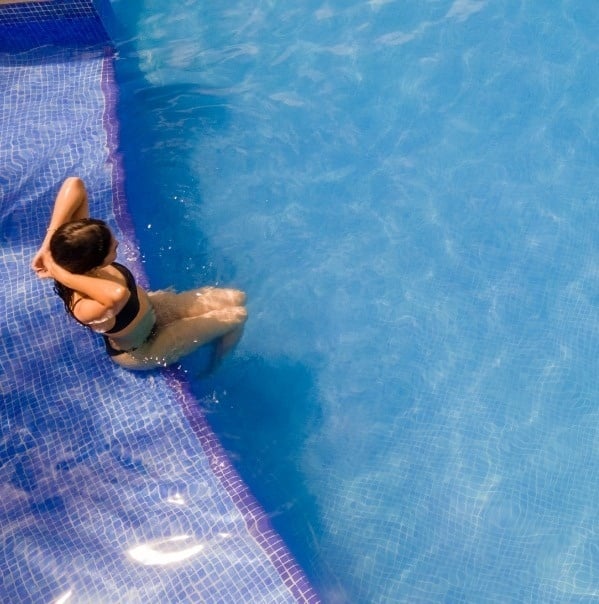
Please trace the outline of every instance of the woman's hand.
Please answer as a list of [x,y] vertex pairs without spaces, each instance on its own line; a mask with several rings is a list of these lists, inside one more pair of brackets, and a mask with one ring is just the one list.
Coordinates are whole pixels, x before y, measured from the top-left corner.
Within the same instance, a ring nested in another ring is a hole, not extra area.
[[47,278],[51,276],[48,272],[48,268],[44,262],[44,256],[48,252],[51,238],[55,231],[62,225],[70,221],[89,217],[88,197],[83,181],[77,177],[70,177],[65,179],[57,195],[49,225],[42,243],[38,251],[31,262],[31,268],[36,273],[39,278]]
[[54,278],[51,270],[54,263],[49,249],[44,249],[42,246],[33,259],[30,267],[35,271],[37,276],[42,279],[47,278]]
[[39,278],[49,278],[50,276],[46,263],[50,254],[49,250],[42,245],[32,260],[31,265],[32,270],[34,271]]

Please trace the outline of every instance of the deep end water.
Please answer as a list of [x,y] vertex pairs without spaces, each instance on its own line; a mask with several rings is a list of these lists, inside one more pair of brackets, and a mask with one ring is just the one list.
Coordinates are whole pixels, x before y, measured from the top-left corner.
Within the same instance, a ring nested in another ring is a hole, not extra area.
[[250,318],[238,349],[211,377],[203,375],[199,356],[183,364],[203,410],[237,467],[327,602],[511,601],[584,602],[599,598],[596,543],[598,477],[596,380],[599,346],[597,216],[597,9],[577,2],[526,3],[443,0],[434,2],[205,3],[165,9],[158,2],[112,3],[123,28],[119,36],[120,110],[128,196],[152,288],[232,285],[248,292]]

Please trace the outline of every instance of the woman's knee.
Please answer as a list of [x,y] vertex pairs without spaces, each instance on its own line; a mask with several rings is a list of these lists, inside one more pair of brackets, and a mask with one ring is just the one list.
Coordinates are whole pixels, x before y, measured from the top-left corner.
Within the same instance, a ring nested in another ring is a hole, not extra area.
[[241,307],[245,305],[246,301],[246,295],[243,291],[235,289],[228,289],[226,290],[229,294],[230,300],[232,306],[237,306]]
[[203,296],[210,300],[215,307],[220,307],[243,306],[246,301],[246,295],[243,291],[231,288],[224,288],[211,287],[198,290],[198,295]]
[[243,306],[229,306],[209,312],[206,316],[228,323],[232,327],[236,327],[245,323],[247,319],[248,315],[247,309]]
[[[248,312],[246,307],[244,306],[243,306],[234,307],[237,309],[237,314],[238,320],[240,325],[244,324],[247,320],[248,316]],[[245,299],[245,294],[244,297]]]

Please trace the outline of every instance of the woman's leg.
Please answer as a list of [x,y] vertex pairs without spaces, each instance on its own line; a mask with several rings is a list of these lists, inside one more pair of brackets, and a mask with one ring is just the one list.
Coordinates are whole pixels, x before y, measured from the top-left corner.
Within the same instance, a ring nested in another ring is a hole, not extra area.
[[174,321],[164,326],[160,327],[155,337],[135,351],[113,357],[114,362],[126,368],[141,370],[170,365],[199,347],[229,333],[241,328],[247,317],[247,311],[242,307],[230,307],[208,312],[199,317],[188,317]]
[[179,293],[168,290],[162,290],[148,293],[156,312],[158,325],[165,325],[171,322],[188,317],[196,317],[212,311],[227,308],[244,306],[246,298],[245,294],[239,290],[226,288],[206,287]]
[[159,328],[157,335],[139,350],[144,355],[156,360],[159,365],[169,365],[203,345],[229,333],[244,324],[247,317],[247,311],[241,306],[209,311],[198,317],[186,317]]
[[144,354],[155,359],[162,365],[168,365],[203,345],[229,333],[240,327],[247,320],[247,311],[242,307],[230,307],[228,308],[209,311],[198,317],[185,317],[160,328],[156,336],[144,347]]

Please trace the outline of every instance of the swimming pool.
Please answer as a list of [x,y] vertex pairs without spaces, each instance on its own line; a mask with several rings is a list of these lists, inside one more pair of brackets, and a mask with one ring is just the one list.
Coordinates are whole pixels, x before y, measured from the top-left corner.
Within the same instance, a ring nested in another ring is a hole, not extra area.
[[98,17],[109,12],[105,4],[88,0],[54,0],[48,3],[0,4],[0,262],[4,270],[0,301],[0,556],[0,599],[4,602],[211,602],[236,601],[277,602],[318,602],[304,574],[226,458],[177,368],[143,375],[124,371],[109,362],[98,339],[65,318],[49,282],[36,279],[28,265],[43,235],[58,186],[67,175],[78,174],[88,183],[92,212],[107,219],[121,243],[119,252],[143,284],[147,282],[124,198],[122,162],[118,153],[118,121],[115,114],[114,50]]
[[185,285],[205,280],[233,284],[249,291],[250,320],[237,354],[209,379],[194,379],[194,360],[185,364],[202,405],[242,475],[271,514],[274,522],[327,601],[369,602],[462,601],[588,601],[599,597],[595,527],[597,520],[597,244],[597,11],[580,2],[521,3],[465,0],[426,2],[241,2],[229,4],[210,2],[173,11],[153,1],[113,5],[131,28],[121,49],[122,116],[129,128],[124,155],[138,157],[126,167],[142,249],[156,262],[147,270],[155,283]]
[[[202,281],[236,284],[249,292],[251,318],[238,351],[213,376],[197,378],[203,359],[191,358],[184,367],[202,407],[236,465],[323,596],[328,602],[588,602],[598,599],[596,527],[597,519],[597,208],[596,10],[577,2],[527,3],[458,0],[430,2],[304,3],[210,3],[163,12],[158,3],[112,3],[128,30],[119,34],[120,109],[128,193],[150,283],[182,287]],[[140,470],[128,440],[105,452],[85,447],[87,422],[79,424],[79,463],[96,455],[113,460],[110,471],[118,476]],[[162,454],[182,437],[179,415],[169,421]],[[131,410],[123,398],[108,409],[117,426]],[[15,477],[22,488],[31,487],[26,457]],[[165,413],[150,410],[148,434],[155,434]],[[38,512],[61,502],[40,497]],[[10,239],[14,223],[3,223],[3,239]],[[141,570],[133,577],[141,585],[152,574]],[[44,350],[53,351],[51,334],[43,335]],[[151,438],[132,443],[152,449]],[[97,441],[111,443],[101,428]],[[101,499],[110,518],[108,494]],[[48,527],[32,527],[43,536]]]

